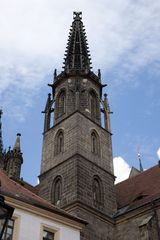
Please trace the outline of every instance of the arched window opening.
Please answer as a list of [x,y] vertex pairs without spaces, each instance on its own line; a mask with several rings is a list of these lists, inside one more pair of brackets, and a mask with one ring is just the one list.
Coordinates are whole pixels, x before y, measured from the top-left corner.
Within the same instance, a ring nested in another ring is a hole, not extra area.
[[57,205],[60,204],[60,201],[62,197],[62,180],[60,176],[56,177],[56,178],[53,183],[52,190],[52,202]]
[[91,152],[95,154],[99,154],[99,137],[97,133],[93,132],[91,134]]
[[61,153],[63,153],[64,149],[64,134],[62,130],[60,130],[57,134],[55,138],[55,155],[57,155]]
[[65,112],[65,108],[66,94],[64,90],[63,89],[57,97],[57,115],[58,117],[62,116]]
[[64,142],[63,136],[63,132],[60,132],[58,135],[58,153],[64,152],[63,151],[63,144],[64,146],[63,140]]
[[98,104],[97,98],[97,94],[93,91],[91,91],[90,94],[90,107],[91,117],[93,118],[97,118]]
[[93,180],[93,196],[94,204],[97,205],[102,205],[103,196],[102,191],[103,193],[102,188],[102,184],[99,178],[100,177],[95,176]]

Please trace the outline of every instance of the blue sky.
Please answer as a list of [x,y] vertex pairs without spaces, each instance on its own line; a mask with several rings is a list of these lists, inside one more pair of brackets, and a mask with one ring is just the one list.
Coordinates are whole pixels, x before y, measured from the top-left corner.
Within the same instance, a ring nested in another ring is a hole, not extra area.
[[36,184],[40,169],[43,122],[43,116],[41,112],[44,108],[47,95],[50,90],[47,84],[52,82],[54,67],[60,72],[62,68],[62,64],[70,26],[72,22],[73,11],[82,11],[92,59],[93,70],[101,69],[103,82],[108,84],[106,91],[108,95],[111,109],[114,113],[111,117],[111,121],[113,136],[113,150],[115,170],[115,175],[121,180],[127,177],[131,166],[138,167],[137,152],[141,153],[142,162],[145,169],[157,164],[160,145],[159,135],[160,103],[160,49],[159,45],[160,39],[160,2],[156,0],[133,0],[116,0],[112,1],[106,0],[92,1],[54,0],[11,0],[0,0],[0,105],[3,109],[3,137],[5,147],[13,146],[17,132],[22,133],[21,142],[24,161],[22,172],[22,177],[31,183]]

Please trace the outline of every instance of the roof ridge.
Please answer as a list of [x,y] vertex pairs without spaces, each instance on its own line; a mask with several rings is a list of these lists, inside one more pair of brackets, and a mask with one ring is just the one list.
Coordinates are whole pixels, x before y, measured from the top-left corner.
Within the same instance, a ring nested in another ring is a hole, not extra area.
[[155,168],[159,166],[160,165],[154,165],[156,166],[152,166],[152,167],[147,169],[142,172],[141,172],[137,175],[133,176],[132,178],[128,178],[114,185],[117,186],[125,182],[129,181],[133,181],[133,179],[137,177],[137,178],[147,173],[152,170],[154,169],[152,168]]

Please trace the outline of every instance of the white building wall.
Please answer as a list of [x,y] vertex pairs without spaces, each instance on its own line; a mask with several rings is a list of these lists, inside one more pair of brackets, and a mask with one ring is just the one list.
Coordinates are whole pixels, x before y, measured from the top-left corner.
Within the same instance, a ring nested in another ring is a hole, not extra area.
[[49,218],[41,216],[37,214],[31,213],[30,212],[19,209],[15,209],[13,217],[15,220],[15,222],[13,240],[33,240],[33,239],[37,240],[41,240],[43,239],[42,234],[43,232],[43,228],[55,232],[55,240],[80,240],[80,230],[70,226],[66,225],[55,220],[50,220]]

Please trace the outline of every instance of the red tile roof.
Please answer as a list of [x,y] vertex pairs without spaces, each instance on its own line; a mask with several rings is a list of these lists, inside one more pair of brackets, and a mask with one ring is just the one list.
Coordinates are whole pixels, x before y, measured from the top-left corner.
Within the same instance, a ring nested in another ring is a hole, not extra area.
[[33,192],[23,186],[17,182],[9,178],[3,170],[0,170],[0,195],[3,195],[8,196],[12,198],[20,200],[20,201],[28,203],[36,207],[42,208],[46,210],[51,211],[62,216],[66,217],[81,223],[85,224],[87,223],[83,220],[73,216],[55,206],[51,204],[47,201],[37,195]]
[[118,210],[125,207],[128,207],[127,210],[135,208],[152,201],[158,198],[160,198],[160,166],[158,165],[157,165],[143,172],[116,185],[115,184],[117,199]]
[[38,187],[39,185],[34,186],[30,184],[22,179],[18,180],[16,179],[15,181],[21,185],[25,188],[29,190],[37,195],[38,195]]

